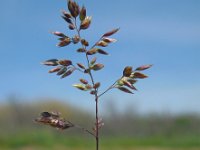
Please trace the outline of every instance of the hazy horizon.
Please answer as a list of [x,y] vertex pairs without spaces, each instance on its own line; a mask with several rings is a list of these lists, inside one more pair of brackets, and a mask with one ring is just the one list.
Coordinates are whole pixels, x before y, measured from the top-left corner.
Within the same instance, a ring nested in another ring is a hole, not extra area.
[[[76,0],[80,5],[84,4],[88,10],[87,14],[93,18],[91,26],[89,30],[83,32],[83,36],[87,37],[92,43],[96,40],[104,33],[119,26],[121,31],[114,36],[118,41],[106,48],[110,55],[108,56],[99,56],[98,61],[105,63],[105,69],[95,74],[95,80],[106,83],[99,89],[103,91],[116,79],[121,76],[123,68],[127,65],[135,67],[145,64],[152,64],[155,66],[144,72],[150,77],[137,83],[138,92],[133,95],[128,95],[117,90],[114,90],[102,97],[101,106],[102,111],[108,105],[110,101],[115,101],[115,105],[119,110],[129,107],[143,113],[153,112],[186,113],[200,113],[200,83],[200,58],[200,41],[200,1],[194,0],[179,0],[175,1],[171,0],[138,0],[128,1],[124,0],[108,1],[103,1]],[[41,1],[37,0],[32,1],[22,0],[0,0],[0,20],[1,18],[0,30],[1,34],[0,39],[0,64],[1,68],[0,83],[0,103],[4,103],[10,95],[16,95],[17,98],[31,101],[42,98],[49,98],[63,100],[72,105],[86,109],[93,109],[92,97],[86,93],[79,91],[71,86],[73,83],[77,83],[81,75],[76,72],[74,76],[61,80],[54,75],[48,73],[49,68],[42,66],[39,62],[52,58],[67,58],[77,61],[84,62],[84,56],[75,53],[76,47],[71,46],[63,48],[58,48],[55,46],[58,42],[56,37],[50,34],[51,31],[61,31],[71,36],[74,32],[68,31],[66,23],[62,19],[60,10],[66,9],[66,0],[59,1],[55,0],[49,1],[45,0]]]

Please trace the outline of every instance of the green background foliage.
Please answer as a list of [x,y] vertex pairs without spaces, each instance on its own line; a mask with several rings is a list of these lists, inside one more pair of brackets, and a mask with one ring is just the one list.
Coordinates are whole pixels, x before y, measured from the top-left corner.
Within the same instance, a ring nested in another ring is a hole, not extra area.
[[[15,100],[13,100],[8,103],[0,106],[0,122],[1,126],[0,131],[0,149],[3,150],[33,150],[31,149],[44,150],[64,149],[75,150],[94,149],[94,139],[89,135],[81,131],[77,131],[77,129],[70,129],[62,131],[46,126],[34,123],[34,117],[38,115],[37,112],[40,112],[44,110],[54,110],[55,108],[62,112],[66,119],[72,120],[78,124],[84,125],[89,129],[92,125],[92,120],[95,118],[89,112],[73,107],[64,103],[53,101],[44,101],[30,104],[26,103],[21,103]],[[100,145],[103,150],[119,150],[123,149],[132,150],[172,150],[176,149],[181,150],[198,150],[200,147],[200,118],[195,115],[184,115],[174,116],[165,114],[161,115],[153,114],[143,116],[134,114],[128,112],[120,113],[113,112],[104,116],[104,121],[105,125],[101,131],[100,138],[101,136]]]

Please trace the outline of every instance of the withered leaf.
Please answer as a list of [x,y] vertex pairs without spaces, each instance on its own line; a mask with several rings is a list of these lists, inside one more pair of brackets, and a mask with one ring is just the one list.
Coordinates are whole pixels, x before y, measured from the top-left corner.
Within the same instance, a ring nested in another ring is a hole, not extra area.
[[67,70],[67,68],[66,67],[62,67],[57,73],[57,75],[61,75],[65,73]]
[[72,17],[71,14],[70,14],[64,10],[62,10],[62,14],[67,18],[71,18]]
[[113,43],[117,41],[116,39],[108,38],[109,37],[104,37],[102,40],[107,43]]
[[79,8],[78,4],[74,1],[70,0],[68,0],[68,8],[72,16],[75,18],[79,15]]
[[81,39],[81,41],[82,45],[87,46],[89,46],[89,42],[84,39]]
[[70,60],[59,60],[58,62],[59,64],[64,66],[68,66],[72,65],[72,61]]
[[137,80],[129,78],[127,81],[132,84],[134,84],[138,81]]
[[119,79],[117,82],[117,85],[122,86],[124,85],[123,79]]
[[50,73],[54,73],[59,71],[62,67],[60,66],[55,68],[54,68],[48,71]]
[[85,17],[85,19],[81,22],[80,29],[84,30],[89,28],[89,27],[91,23],[92,17],[87,17],[89,16]]
[[63,16],[61,16],[67,23],[72,24],[73,24],[71,19],[67,17]]
[[88,90],[92,89],[92,86],[89,84],[87,84],[86,86],[85,84],[85,88]]
[[52,117],[52,119],[59,118],[60,117],[60,113],[58,112],[43,112],[39,115],[41,115],[41,117],[47,118]]
[[148,76],[139,72],[134,72],[133,77],[136,78],[143,79],[148,77]]
[[43,65],[52,66],[57,66],[58,64],[58,60],[56,59],[48,59],[50,60],[46,60],[46,61],[42,63]]
[[98,82],[94,84],[93,88],[96,89],[100,87],[100,82]]
[[43,117],[51,117],[51,114],[48,112],[42,112],[41,115]]
[[78,4],[74,1],[73,4],[75,9],[76,17],[80,14],[80,9]]
[[73,43],[76,44],[80,41],[80,37],[77,35],[75,35],[72,39]]
[[124,87],[119,86],[121,87],[117,87],[118,89],[122,91],[127,93],[134,94],[133,92],[128,89]]
[[71,43],[71,39],[67,37],[68,38],[65,38],[57,44],[57,46],[62,47],[69,45]]
[[94,49],[91,49],[87,51],[87,55],[93,55],[97,53],[98,51],[98,49],[96,48],[92,48]]
[[83,6],[81,9],[80,13],[80,17],[79,15],[81,21],[83,21],[85,19],[86,15],[86,8]]
[[57,62],[59,60],[57,59],[49,59],[44,62]]
[[86,69],[84,65],[80,63],[77,63],[78,67],[80,67],[82,69]]
[[93,69],[95,71],[101,70],[104,66],[103,64],[97,64],[93,65],[91,69]]
[[66,37],[66,35],[58,31],[53,32],[51,33],[57,36],[64,37],[62,38]]
[[130,82],[123,80],[124,85],[132,89],[133,90],[137,90]]
[[90,69],[86,69],[85,68],[84,73],[89,73],[90,71]]
[[96,64],[95,63],[97,59],[95,56],[90,62],[90,65]]
[[108,43],[104,41],[98,41],[100,42],[96,43],[96,47],[97,46],[105,47],[108,46]]
[[123,72],[123,76],[128,77],[131,75],[132,71],[132,67],[130,66],[128,66],[124,68]]
[[59,114],[52,112],[53,113],[46,112],[42,112],[40,116],[41,117],[36,118],[35,121],[39,123],[40,123],[54,127],[58,129],[62,129],[63,130],[74,126],[73,124],[67,121],[65,121],[65,119],[60,118]]
[[72,2],[73,4],[72,0],[68,0],[68,8],[71,14],[72,14],[74,10],[73,6]]
[[57,39],[61,41],[65,40],[65,37],[62,37],[60,38]]
[[147,69],[153,66],[151,65],[145,65],[141,66],[135,69],[138,71],[142,71]]
[[67,71],[61,76],[61,80],[62,79],[70,75],[74,72],[74,69],[71,69]]
[[59,118],[61,114],[61,113],[57,111],[53,111],[49,114],[51,114],[51,117],[55,118]]
[[84,85],[80,84],[74,84],[73,86],[80,90],[81,90],[85,91],[86,89]]
[[98,49],[98,53],[100,54],[107,55],[109,54],[105,51],[101,49]]
[[113,30],[108,32],[103,35],[103,37],[107,37],[112,35],[116,33],[119,29],[118,27],[117,29],[113,29]]
[[[98,128],[99,129],[104,126],[104,122],[103,122],[102,118],[99,118],[97,122]],[[96,123],[94,129],[96,130]]]
[[75,28],[74,24],[70,23],[68,27],[69,27],[70,30],[74,30]]
[[88,84],[88,81],[84,79],[82,79],[81,77],[80,82],[84,84]]
[[91,96],[92,95],[95,95],[97,93],[95,92],[97,91],[94,90],[90,91]]
[[79,48],[77,51],[77,52],[82,53],[86,51],[84,48]]

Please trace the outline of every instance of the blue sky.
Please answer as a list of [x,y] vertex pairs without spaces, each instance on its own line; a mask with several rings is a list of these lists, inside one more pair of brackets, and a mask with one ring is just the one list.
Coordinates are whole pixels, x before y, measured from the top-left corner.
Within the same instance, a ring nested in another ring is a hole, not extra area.
[[[109,46],[106,50],[111,54],[108,56],[99,56],[98,61],[105,64],[105,69],[95,74],[95,79],[105,83],[101,88],[104,89],[121,75],[123,69],[126,65],[137,66],[144,64],[154,64],[153,68],[144,72],[151,77],[137,83],[138,92],[133,95],[127,95],[116,90],[112,91],[102,98],[102,110],[107,107],[107,103],[113,101],[118,108],[123,109],[131,106],[135,109],[142,113],[155,112],[170,112],[174,113],[187,112],[200,112],[199,108],[200,104],[200,36],[200,1],[196,0],[133,0],[129,1],[125,0],[105,1],[76,0],[80,5],[84,4],[88,10],[88,14],[93,17],[92,25],[89,30],[81,34],[93,43],[105,32],[120,26],[120,32],[113,37],[119,40],[118,42]],[[56,48],[57,38],[49,33],[52,31],[61,31],[72,36],[73,32],[69,31],[66,24],[61,18],[60,10],[66,9],[66,0],[53,0],[49,1],[45,0],[1,0],[0,3],[0,58],[0,66],[1,70],[0,79],[0,99],[3,103],[10,94],[16,94],[17,96],[30,101],[39,98],[50,97],[65,100],[70,103],[88,109],[93,109],[92,97],[71,87],[71,84],[78,82],[78,79],[83,76],[77,73],[67,79],[61,80],[57,77],[47,73],[49,68],[39,65],[41,61],[51,58],[68,58],[77,61],[84,62],[84,56],[75,53],[76,47],[71,46],[63,48]]]

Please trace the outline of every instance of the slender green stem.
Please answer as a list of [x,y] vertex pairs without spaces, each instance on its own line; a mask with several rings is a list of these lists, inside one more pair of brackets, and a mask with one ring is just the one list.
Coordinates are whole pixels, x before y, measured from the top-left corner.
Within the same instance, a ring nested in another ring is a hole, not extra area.
[[85,72],[83,71],[74,65],[72,63],[72,65],[74,68],[75,69],[83,73]]
[[69,123],[74,127],[78,128],[84,131],[85,132],[89,133],[90,134],[95,137],[96,137],[94,133],[93,133],[87,129],[79,125],[73,123],[69,121],[66,121]]
[[109,87],[105,90],[105,91],[98,95],[98,98],[102,96],[106,93],[113,88],[114,88],[114,86],[118,80],[116,81]]
[[99,129],[98,122],[99,124],[98,111],[98,97],[99,96],[95,95],[96,99],[95,97],[96,107],[96,150],[100,149],[99,148]]
[[98,95],[98,98],[102,96],[106,93],[113,88],[114,88],[115,84],[124,77],[122,76],[121,78],[115,81],[112,85],[108,87],[105,91]]
[[90,48],[90,49],[94,48],[97,44],[99,42],[102,40],[102,37]]
[[[99,148],[99,130],[98,123],[99,119],[98,114],[98,89],[96,88],[94,88],[95,92],[95,96],[96,110],[95,114],[96,118],[96,124],[95,122],[96,128],[95,132],[96,131],[95,135],[96,143],[96,150],[100,149]],[[90,77],[93,87],[94,87],[95,83],[91,70],[89,70],[89,73],[88,73]],[[75,28],[78,34],[78,35],[80,38],[81,40],[80,29],[78,29],[76,21],[76,19],[74,20],[75,24]],[[88,69],[90,67],[90,63],[89,58],[87,54],[87,50],[85,53],[85,54],[87,62]],[[86,45],[85,47],[82,43],[82,48],[86,49]],[[92,48],[96,46],[96,42],[93,47]],[[91,134],[91,133],[86,130],[84,131],[86,131]],[[101,40],[100,38],[99,42]]]
[[[99,119],[98,114],[98,92],[97,88],[93,89],[95,90],[95,96],[96,110],[95,114],[96,118],[96,124],[95,122],[96,128],[96,135],[95,133],[96,137],[96,150],[100,149],[99,148],[99,132],[98,121],[99,121],[98,117]],[[95,83],[91,70],[89,70],[89,75],[91,79],[93,87],[94,87]],[[90,66],[90,62],[87,54],[86,52],[86,57],[88,65],[88,69]]]
[[83,127],[78,125],[74,125],[74,127],[78,128],[82,130],[83,130],[83,131],[88,133],[96,138],[96,135],[92,132],[87,129],[86,129]]

